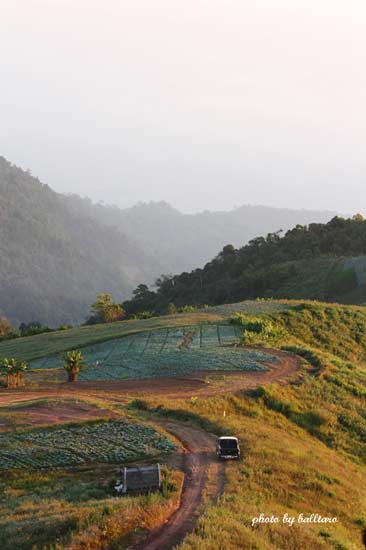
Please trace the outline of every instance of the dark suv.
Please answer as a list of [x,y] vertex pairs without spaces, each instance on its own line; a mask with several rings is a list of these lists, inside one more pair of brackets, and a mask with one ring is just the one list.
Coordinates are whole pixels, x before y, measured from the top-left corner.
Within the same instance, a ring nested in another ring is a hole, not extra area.
[[240,455],[240,451],[239,442],[238,438],[231,436],[224,436],[217,439],[216,453],[219,458],[226,459],[238,459]]

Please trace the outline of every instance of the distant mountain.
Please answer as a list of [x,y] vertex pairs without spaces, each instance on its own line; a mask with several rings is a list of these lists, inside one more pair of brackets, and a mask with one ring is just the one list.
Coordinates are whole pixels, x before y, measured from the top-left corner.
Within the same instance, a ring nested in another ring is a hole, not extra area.
[[117,229],[101,224],[87,212],[75,212],[69,207],[70,201],[62,195],[58,194],[29,174],[0,157],[0,311],[14,322],[23,321],[39,321],[52,325],[79,322],[87,315],[89,307],[98,292],[109,291],[119,300],[128,297],[136,282],[149,277],[144,253]]
[[206,211],[195,214],[183,214],[165,202],[140,203],[131,208],[122,210],[116,207],[96,205],[74,196],[69,198],[75,207],[85,208],[92,211],[98,221],[118,228],[153,256],[154,260],[151,270],[155,277],[163,273],[174,273],[190,270],[209,261],[224,245],[229,244],[239,247],[255,237],[280,230],[286,231],[298,224],[305,225],[313,222],[324,223],[330,220],[337,213],[326,211],[295,210],[245,205],[228,212],[212,212]]
[[93,204],[89,199],[58,194],[30,174],[0,156],[0,313],[9,317],[14,323],[38,321],[52,325],[81,322],[87,314],[89,307],[99,292],[111,292],[117,301],[125,300],[139,283],[152,284],[159,275],[189,270],[203,264],[216,254],[225,244],[242,245],[252,238],[299,224],[328,221],[334,213],[299,210],[278,209],[259,206],[243,206],[230,212],[204,212],[196,214],[183,214],[164,202],[139,204],[128,209]]
[[360,304],[366,302],[366,221],[359,214],[350,219],[335,217],[326,224],[313,223],[308,226],[298,225],[282,237],[277,233],[255,238],[243,247],[237,249],[231,245],[226,245],[219,254],[205,265],[192,271],[161,278],[155,293],[141,286],[134,299],[124,304],[128,312],[135,313],[144,310],[166,313],[169,303],[179,307],[186,305],[223,304],[261,297],[312,299]]

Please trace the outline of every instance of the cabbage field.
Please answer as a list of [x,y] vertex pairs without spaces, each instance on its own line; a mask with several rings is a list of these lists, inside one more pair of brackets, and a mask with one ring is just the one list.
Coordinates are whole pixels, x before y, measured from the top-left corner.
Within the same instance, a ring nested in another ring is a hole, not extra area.
[[[265,370],[264,363],[276,362],[279,360],[273,355],[257,350],[246,350],[230,345],[239,343],[241,334],[239,327],[227,324],[209,324],[196,326],[178,327],[173,327],[143,332],[82,348],[83,355],[87,368],[80,372],[79,379],[84,380],[96,381],[169,376],[184,376],[199,370],[216,371],[232,371]],[[52,368],[62,367],[63,362],[62,355],[54,355],[32,361],[29,366],[33,369]]]
[[42,428],[10,433],[1,434],[0,461],[0,469],[19,468],[42,468],[74,466],[92,462],[119,463],[156,455],[174,450],[175,446],[171,441],[163,437],[151,427],[126,421],[113,420],[89,424],[51,428]]

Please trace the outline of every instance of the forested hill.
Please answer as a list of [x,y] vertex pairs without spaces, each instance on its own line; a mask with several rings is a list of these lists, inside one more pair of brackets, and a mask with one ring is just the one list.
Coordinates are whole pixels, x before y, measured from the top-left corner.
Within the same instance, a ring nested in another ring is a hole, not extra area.
[[117,229],[102,225],[85,212],[74,213],[69,207],[69,201],[62,195],[56,193],[26,172],[16,167],[0,156],[0,315],[4,314],[14,322],[21,321],[28,322],[37,320],[51,325],[70,322],[78,322],[84,319],[98,292],[109,291],[119,300],[126,298],[138,280],[146,280],[148,276],[144,254]]
[[165,202],[140,203],[131,208],[121,210],[115,207],[94,204],[73,195],[70,200],[74,209],[86,209],[101,222],[116,226],[126,235],[138,242],[140,246],[154,255],[154,264],[150,267],[155,278],[162,273],[177,273],[193,269],[211,260],[225,244],[230,243],[236,246],[241,246],[258,235],[263,235],[280,229],[287,230],[298,224],[307,224],[313,222],[326,223],[336,214],[331,212],[300,210],[244,205],[231,211],[213,212],[206,211],[193,214],[183,214]]
[[315,212],[245,206],[229,212],[203,212],[195,215],[183,214],[163,202],[143,204],[124,210],[114,207],[93,204],[90,200],[73,195],[69,196],[59,194],[29,174],[0,156],[0,315],[5,315],[14,323],[36,321],[53,326],[63,323],[77,323],[84,320],[92,303],[99,292],[110,292],[117,301],[128,299],[137,283],[152,284],[161,273],[175,273],[188,270],[201,265],[216,254],[224,244],[230,242],[235,245],[244,244],[254,235],[287,228],[297,223],[328,221],[332,215],[328,212]]
[[366,221],[358,215],[351,219],[335,217],[326,224],[313,223],[308,226],[297,225],[282,236],[280,232],[268,234],[266,238],[260,237],[251,240],[248,245],[237,249],[230,245],[225,246],[219,254],[202,268],[172,276],[160,277],[156,293],[151,291],[141,284],[135,291],[135,298],[124,305],[130,313],[146,310],[161,312],[167,311],[168,304],[179,306],[229,303],[257,297],[305,298],[356,303],[366,302],[366,258],[361,256],[366,254]]

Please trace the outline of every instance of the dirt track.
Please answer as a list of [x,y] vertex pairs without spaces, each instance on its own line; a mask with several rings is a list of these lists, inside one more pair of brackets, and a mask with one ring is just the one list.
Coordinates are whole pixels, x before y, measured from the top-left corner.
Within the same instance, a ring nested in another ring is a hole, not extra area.
[[214,453],[215,445],[215,436],[209,434],[203,430],[174,422],[161,422],[162,426],[182,442],[186,451],[183,456],[183,469],[185,476],[180,506],[176,512],[171,516],[166,524],[150,532],[147,537],[139,541],[135,545],[131,546],[131,550],[169,550],[182,541],[186,535],[192,531],[198,517],[203,512],[203,491],[206,484],[208,469],[211,464],[216,463],[217,469],[217,483],[215,493],[212,497],[216,498],[223,492],[225,475],[225,464],[219,462]]
[[[12,404],[33,399],[55,397],[84,398],[93,397],[103,400],[121,402],[135,396],[143,397],[162,395],[169,398],[178,398],[195,396],[203,397],[253,388],[276,381],[285,381],[296,375],[299,368],[299,360],[293,355],[277,350],[262,348],[255,348],[279,356],[280,363],[268,363],[266,371],[229,372],[225,371],[198,371],[190,376],[180,378],[174,377],[167,377],[148,379],[94,382],[81,381],[73,385],[67,383],[53,384],[43,384],[36,388],[23,388],[0,391],[0,406]],[[214,382],[220,375],[223,380]]]

